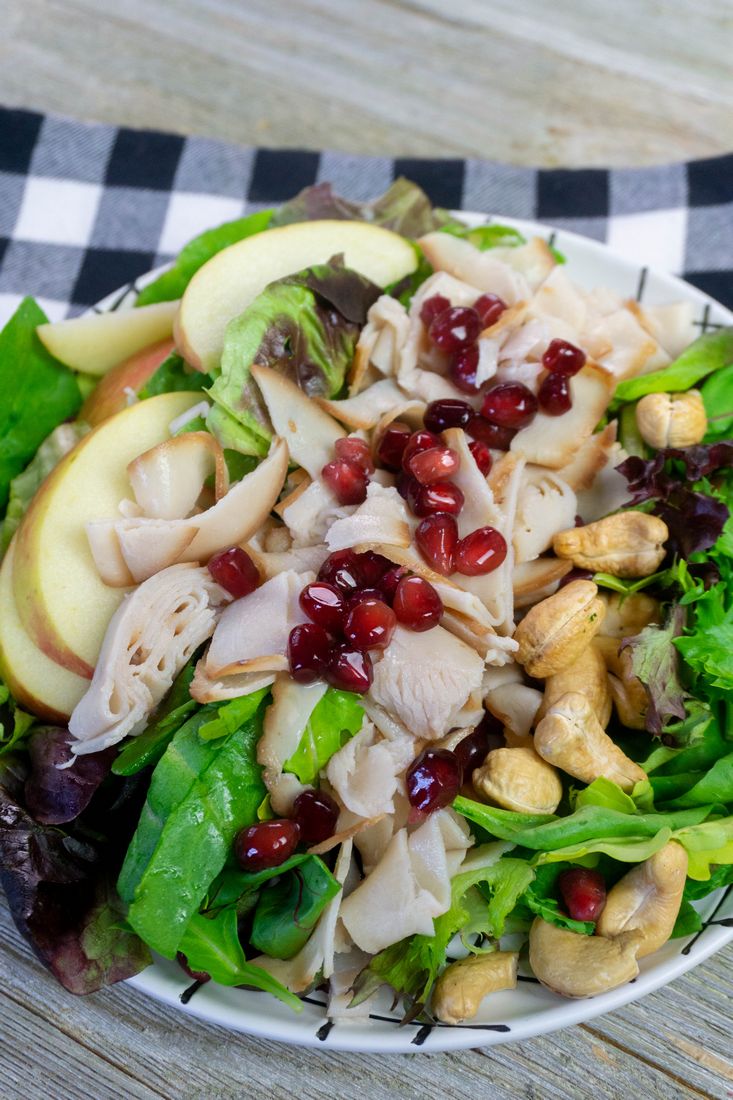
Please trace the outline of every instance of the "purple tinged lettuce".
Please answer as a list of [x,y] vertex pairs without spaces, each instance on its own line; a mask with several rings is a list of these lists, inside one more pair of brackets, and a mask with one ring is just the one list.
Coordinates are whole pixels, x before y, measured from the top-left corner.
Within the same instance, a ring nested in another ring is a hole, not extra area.
[[68,729],[52,727],[38,729],[30,739],[28,746],[31,768],[31,773],[25,784],[25,805],[36,821],[42,824],[61,824],[73,821],[87,808],[92,798],[109,773],[117,752],[116,748],[99,753],[77,757],[71,767],[64,767],[71,757]]

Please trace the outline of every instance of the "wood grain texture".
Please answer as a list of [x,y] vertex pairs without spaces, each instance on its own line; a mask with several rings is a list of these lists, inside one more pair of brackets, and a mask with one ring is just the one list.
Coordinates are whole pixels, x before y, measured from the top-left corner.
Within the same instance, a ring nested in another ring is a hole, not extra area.
[[467,155],[521,164],[558,165],[646,164],[713,155],[733,147],[733,71],[730,64],[733,5],[727,0],[618,0],[613,5],[557,0],[346,0],[127,0],[123,5],[97,0],[0,0],[0,102],[57,111],[78,117],[201,134],[247,144],[288,145],[394,155]]

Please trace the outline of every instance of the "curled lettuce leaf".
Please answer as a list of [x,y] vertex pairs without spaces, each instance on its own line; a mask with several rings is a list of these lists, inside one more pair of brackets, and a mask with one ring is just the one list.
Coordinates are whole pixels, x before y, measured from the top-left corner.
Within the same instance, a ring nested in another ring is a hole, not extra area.
[[320,771],[349,738],[358,732],[363,722],[364,712],[358,695],[330,688],[313,710],[296,752],[284,763],[284,771],[295,774],[302,784],[312,783]]
[[620,382],[615,391],[614,404],[633,401],[647,394],[661,392],[676,392],[688,390],[710,374],[733,364],[733,326],[701,334],[673,363],[659,370]]
[[115,753],[115,749],[73,758],[69,747],[70,737],[67,729],[60,727],[41,727],[34,732],[29,741],[30,774],[25,784],[25,805],[37,822],[47,825],[70,823],[78,818],[89,805],[93,797],[108,775]]

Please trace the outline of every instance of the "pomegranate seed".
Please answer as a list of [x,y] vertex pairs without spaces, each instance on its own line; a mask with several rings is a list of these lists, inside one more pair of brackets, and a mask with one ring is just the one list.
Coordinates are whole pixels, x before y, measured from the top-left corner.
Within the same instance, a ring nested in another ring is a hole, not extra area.
[[374,587],[365,587],[356,590],[353,594],[347,597],[346,608],[346,615],[359,603],[365,600],[373,600],[384,601],[384,597],[380,588]]
[[432,321],[441,313],[450,308],[451,304],[449,300],[441,295],[434,295],[424,300],[422,304],[420,312],[420,319],[426,327],[429,327]]
[[468,422],[474,411],[468,403],[460,400],[448,398],[434,401],[428,405],[424,416],[425,427],[432,432],[439,433],[450,427],[462,427]]
[[596,921],[603,911],[606,901],[606,888],[604,878],[597,870],[576,866],[563,871],[558,878],[558,887],[569,916],[574,920],[587,921]]
[[574,518],[574,525],[576,528],[585,526],[585,522],[581,515],[576,514]]
[[387,469],[394,471],[401,469],[403,453],[412,434],[411,429],[405,424],[395,421],[390,424],[381,435],[376,450],[376,457],[378,462]]
[[486,477],[492,468],[493,461],[490,449],[484,442],[475,440],[469,443],[469,449],[481,473]]
[[336,440],[334,447],[336,459],[350,462],[362,468],[367,475],[373,473],[375,468],[370,449],[367,443],[358,437],[345,437]]
[[280,865],[292,855],[300,839],[300,830],[297,822],[287,819],[276,819],[257,823],[241,830],[237,835],[234,842],[234,853],[239,864],[245,871],[256,872],[273,868]]
[[435,447],[413,454],[409,461],[409,470],[421,485],[426,485],[452,477],[460,469],[460,459],[457,453],[448,447]]
[[344,595],[336,586],[325,581],[317,581],[305,586],[300,595],[299,600],[300,607],[310,620],[331,633],[340,633],[346,609]]
[[402,466],[403,471],[407,473],[411,473],[409,464],[413,456],[423,451],[430,449],[438,448],[443,446],[441,438],[433,433],[423,430],[418,430],[412,434],[403,453]]
[[428,329],[428,335],[433,344],[448,353],[454,353],[476,341],[481,328],[481,323],[477,312],[469,307],[452,307],[444,310],[432,319]]
[[477,529],[459,541],[455,553],[455,570],[465,575],[472,576],[488,574],[500,566],[504,562],[507,552],[507,544],[500,532],[490,525]]
[[320,472],[324,481],[334,494],[341,505],[361,504],[366,498],[368,481],[368,476],[362,466],[349,461],[338,460],[327,463]]
[[412,483],[416,481],[412,476],[401,470],[396,476],[395,485],[396,489],[403,499],[408,500]]
[[426,749],[413,761],[406,774],[407,795],[411,806],[421,814],[429,814],[449,805],[459,792],[462,782],[462,770],[455,753],[444,749]]
[[345,549],[333,553],[328,557],[319,570],[318,579],[325,581],[333,585],[341,591],[348,594],[353,592],[363,584],[359,567],[358,555],[352,549]]
[[392,563],[385,556],[373,551],[367,551],[356,555],[358,573],[364,586],[376,586],[384,574],[391,567]]
[[464,777],[469,781],[474,770],[483,764],[487,755],[492,749],[504,746],[505,742],[502,723],[494,716],[487,711],[480,722],[476,727],[473,732],[459,742],[454,751],[461,765]]
[[380,587],[384,600],[391,605],[395,595],[397,587],[401,580],[408,575],[408,570],[403,566],[393,566],[382,578],[380,582]]
[[414,502],[408,497],[409,502],[415,515],[419,517],[424,517],[440,512],[457,515],[461,512],[464,504],[464,495],[460,489],[451,482],[443,481],[430,485],[423,486],[417,485],[417,490],[414,496]]
[[422,555],[431,567],[443,575],[448,576],[454,572],[455,553],[458,542],[458,528],[454,516],[444,513],[437,513],[422,520],[415,532],[415,540]]
[[299,683],[309,683],[325,675],[327,663],[331,653],[331,640],[323,627],[314,623],[306,623],[294,627],[290,632],[288,644],[288,657],[291,677]]
[[560,588],[577,580],[592,580],[594,575],[592,571],[579,568],[573,568],[561,578],[558,587]]
[[549,371],[555,374],[569,376],[577,374],[583,367],[586,361],[586,355],[580,348],[562,339],[554,339],[549,344],[542,357],[542,365]]
[[194,981],[203,984],[211,980],[209,972],[192,970],[188,964],[188,960],[184,953],[179,951],[176,955],[176,960],[181,968],[186,974],[190,978]]
[[299,826],[301,839],[307,844],[311,845],[320,843],[334,834],[339,813],[339,809],[333,798],[326,791],[306,789],[293,802],[292,816]]
[[373,670],[370,655],[355,647],[350,642],[334,647],[331,653],[326,671],[326,677],[329,683],[336,688],[361,694],[367,692],[371,686],[373,678]]
[[548,373],[541,383],[538,392],[538,401],[540,406],[545,413],[552,416],[562,415],[572,407],[572,399],[568,379],[564,375]]
[[514,430],[491,423],[482,416],[474,415],[466,427],[467,433],[491,448],[506,451],[510,449],[511,442],[516,434]]
[[537,398],[524,384],[517,382],[506,382],[495,385],[486,393],[481,411],[483,417],[500,426],[515,429],[519,429],[529,424],[536,414],[538,406]]
[[382,599],[361,598],[354,603],[344,622],[344,637],[360,650],[386,649],[392,639],[397,621],[394,611]]
[[449,372],[451,379],[457,388],[468,394],[476,394],[480,388],[476,381],[479,358],[479,352],[476,344],[472,344],[461,350],[454,356],[449,368]]
[[413,575],[402,578],[397,585],[393,601],[393,608],[399,622],[417,632],[421,632],[431,629],[438,624],[443,612],[443,604],[436,590],[423,578]]
[[221,552],[212,557],[208,563],[208,569],[213,579],[236,599],[246,596],[252,592],[259,586],[260,580],[259,573],[254,563],[245,550],[240,547],[235,546]]
[[475,302],[473,307],[478,314],[483,328],[491,327],[499,318],[508,307],[506,302],[498,296],[489,292],[480,296]]

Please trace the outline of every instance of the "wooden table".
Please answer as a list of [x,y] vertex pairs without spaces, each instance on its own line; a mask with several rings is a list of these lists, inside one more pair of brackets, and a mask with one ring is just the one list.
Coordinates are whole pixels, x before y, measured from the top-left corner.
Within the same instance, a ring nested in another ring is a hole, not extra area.
[[[733,8],[728,0],[617,0],[613,5],[541,0],[128,0],[123,5],[95,0],[0,0],[0,102],[113,122],[198,133],[247,144],[289,145],[386,154],[471,155],[523,164],[639,164],[717,154],[733,147],[733,84],[730,62]],[[549,1097],[733,1097],[730,1028],[733,948],[639,1004],[578,1027],[517,1045],[451,1055],[368,1056],[290,1049],[208,1027],[120,987],[81,1001],[65,995],[32,958],[0,902],[0,1095],[11,1100],[114,1100],[124,1098],[342,1098]]]

